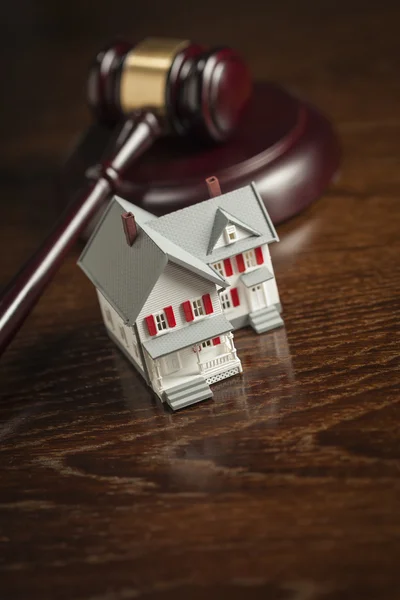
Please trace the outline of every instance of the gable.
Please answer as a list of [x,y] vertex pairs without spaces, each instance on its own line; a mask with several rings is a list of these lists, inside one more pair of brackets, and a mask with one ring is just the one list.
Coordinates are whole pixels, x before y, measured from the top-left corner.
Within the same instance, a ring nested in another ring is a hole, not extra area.
[[232,224],[229,222],[227,226],[232,225],[235,227],[236,241],[229,243],[227,243],[225,229],[218,239],[214,246],[213,251],[223,247],[231,246],[232,252],[233,254],[235,251],[235,243],[241,240],[252,237],[255,241],[258,237],[258,236],[241,227],[237,225]]
[[129,246],[126,242],[121,223],[121,214],[126,211],[115,199],[106,211],[87,244],[79,259],[78,264],[96,287],[123,319],[127,323],[133,323],[168,261],[165,254],[140,226],[139,220],[138,234],[133,245]]
[[260,232],[222,208],[218,207],[215,213],[215,217],[211,233],[207,251],[207,254],[210,254],[217,248],[234,242],[229,242],[229,229],[234,230],[236,239],[243,239],[251,235],[255,236],[259,236]]
[[[132,204],[114,198],[97,226],[80,257],[78,264],[99,291],[124,320],[127,323],[133,324],[152,290],[169,262],[173,263],[194,274],[197,278],[206,279],[214,285],[226,287],[226,281],[206,264],[149,227],[148,222],[148,213],[141,212]],[[138,234],[132,246],[127,244],[120,217],[127,209],[133,211],[138,227]]]
[[181,303],[200,297],[206,294],[210,294],[215,314],[221,313],[221,309],[215,284],[177,264],[170,262],[166,267],[153,288],[139,314],[136,322],[141,339],[146,339],[149,337],[147,327],[144,321],[145,317],[151,314],[153,315],[162,310],[167,306],[172,306],[176,322],[176,326],[173,330],[188,326]]
[[150,227],[143,225],[144,230],[166,255],[169,261],[181,266],[194,273],[220,286],[226,287],[227,284],[225,280],[205,263],[200,260],[173,242],[156,232]]
[[[232,251],[238,254],[259,245],[268,244],[279,239],[275,229],[254,184],[227,193],[160,217],[148,223],[148,227],[160,233],[194,256],[207,264],[222,260],[232,255]],[[217,210],[220,209],[221,214],[219,218],[222,223],[232,220],[240,223],[241,227],[255,233],[239,240],[234,244],[215,247],[223,231],[215,227]],[[210,245],[214,248],[209,253]],[[227,214],[231,215],[226,219]]]

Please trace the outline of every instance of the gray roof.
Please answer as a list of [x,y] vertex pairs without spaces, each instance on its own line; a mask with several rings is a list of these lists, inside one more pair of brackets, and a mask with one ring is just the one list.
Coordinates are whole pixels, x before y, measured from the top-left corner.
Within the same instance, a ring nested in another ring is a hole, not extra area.
[[[163,216],[147,223],[149,227],[158,232],[204,262],[208,264],[245,251],[260,245],[278,240],[278,236],[254,184],[247,186]],[[230,220],[235,219],[241,226],[254,233],[250,237],[238,240],[232,244],[214,249],[210,255],[208,253],[210,246],[215,244],[216,231],[225,217],[222,211],[229,215]]]
[[114,197],[98,224],[79,259],[78,264],[97,288],[127,323],[133,324],[155,284],[169,261],[183,266],[220,286],[225,287],[227,283],[211,268],[150,228],[141,219],[135,207],[129,208],[135,215],[138,226],[138,235],[132,247],[127,244],[121,221],[121,214],[127,210],[126,205]]
[[143,229],[163,251],[168,257],[174,263],[185,267],[191,271],[196,273],[216,284],[223,287],[227,287],[227,281],[222,277],[213,269],[199,259],[160,234],[152,229],[148,223],[142,225]]
[[273,274],[264,266],[249,272],[241,275],[241,279],[244,285],[248,288],[255,286],[268,280],[273,278]]
[[[133,324],[155,284],[169,261],[173,262],[222,287],[226,287],[227,283],[209,264],[264,244],[279,240],[277,234],[254,184],[252,184],[158,218],[125,200],[114,197],[98,224],[78,261],[79,265],[97,288],[128,324]],[[223,247],[214,248],[224,228],[230,222],[236,224],[249,232],[250,236]],[[121,222],[121,213],[131,211],[135,216],[138,226],[138,235],[132,247],[127,244]],[[246,285],[255,285],[252,272],[242,278]]]
[[153,338],[142,343],[152,359],[156,359],[179,350],[231,331],[233,327],[223,314],[219,314],[214,316],[205,318],[194,322],[184,327]]

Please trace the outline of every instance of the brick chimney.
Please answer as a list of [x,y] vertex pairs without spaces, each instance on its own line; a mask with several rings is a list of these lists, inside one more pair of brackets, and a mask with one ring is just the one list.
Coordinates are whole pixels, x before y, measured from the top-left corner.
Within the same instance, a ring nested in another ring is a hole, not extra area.
[[221,190],[218,178],[214,176],[212,176],[208,178],[207,177],[206,182],[210,198],[212,198],[221,195]]
[[122,222],[127,244],[130,246],[132,246],[137,236],[137,226],[134,215],[130,212],[126,212],[121,215]]

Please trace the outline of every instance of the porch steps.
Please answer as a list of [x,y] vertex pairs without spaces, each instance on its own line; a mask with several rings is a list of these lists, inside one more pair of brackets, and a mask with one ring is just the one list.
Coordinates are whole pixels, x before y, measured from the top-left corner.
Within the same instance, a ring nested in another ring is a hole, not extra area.
[[209,386],[201,375],[192,379],[188,382],[168,389],[164,392],[164,398],[168,405],[175,411],[196,403],[208,398],[212,398],[213,394]]
[[285,325],[278,311],[274,305],[270,307],[266,307],[260,310],[250,313],[249,318],[250,324],[255,331],[259,334]]

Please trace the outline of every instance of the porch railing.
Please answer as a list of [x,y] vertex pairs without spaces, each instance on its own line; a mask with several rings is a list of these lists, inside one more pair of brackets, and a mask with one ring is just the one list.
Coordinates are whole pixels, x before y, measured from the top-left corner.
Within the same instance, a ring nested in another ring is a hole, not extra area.
[[227,353],[218,356],[208,361],[207,361],[200,363],[200,368],[201,372],[204,372],[213,369],[231,361],[235,359],[234,358],[231,353]]

